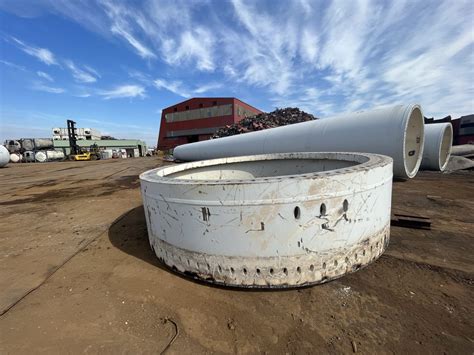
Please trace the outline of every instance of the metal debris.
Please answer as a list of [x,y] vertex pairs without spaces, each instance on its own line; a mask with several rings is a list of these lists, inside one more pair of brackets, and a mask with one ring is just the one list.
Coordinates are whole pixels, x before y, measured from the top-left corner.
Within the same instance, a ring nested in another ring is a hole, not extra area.
[[394,218],[391,221],[391,226],[395,226],[407,228],[431,230],[431,222],[430,218],[421,216],[408,215],[402,214],[394,214]]
[[297,108],[287,107],[288,108],[277,109],[269,113],[262,113],[255,116],[245,118],[238,122],[220,129],[214,134],[212,138],[218,138],[223,137],[271,128],[318,119],[318,118]]

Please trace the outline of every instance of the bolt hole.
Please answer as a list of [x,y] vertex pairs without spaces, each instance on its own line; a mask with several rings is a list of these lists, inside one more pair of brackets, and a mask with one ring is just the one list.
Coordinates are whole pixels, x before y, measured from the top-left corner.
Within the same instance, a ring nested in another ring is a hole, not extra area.
[[261,272],[259,268],[256,269],[257,274],[260,274]]
[[300,219],[301,213],[300,209],[297,205],[294,209],[294,218],[296,219]]
[[298,266],[296,270],[298,273],[301,273],[301,268]]
[[235,271],[233,267],[231,267],[230,270],[233,275]]
[[272,268],[270,268],[270,274],[273,275],[274,273],[274,269]]
[[366,252],[364,248],[362,255],[365,256],[366,254]]
[[343,202],[343,211],[346,212],[348,211],[349,204],[346,198]]
[[326,206],[323,202],[320,207],[320,214],[321,216],[325,216],[326,214]]
[[283,268],[283,273],[286,275],[288,275],[288,271],[287,268]]
[[243,268],[243,272],[246,276],[247,272],[247,269],[245,268]]
[[314,271],[314,266],[315,265],[311,264],[309,269],[311,270],[309,271]]
[[337,260],[334,260],[334,266],[337,266],[338,264]]
[[356,252],[354,256],[355,258],[356,261],[358,259],[358,255]]
[[302,246],[301,245],[300,241],[297,242],[298,247]]
[[326,269],[326,264],[325,261],[322,265],[323,269]]
[[222,268],[219,264],[218,266],[218,270],[221,274],[222,270]]

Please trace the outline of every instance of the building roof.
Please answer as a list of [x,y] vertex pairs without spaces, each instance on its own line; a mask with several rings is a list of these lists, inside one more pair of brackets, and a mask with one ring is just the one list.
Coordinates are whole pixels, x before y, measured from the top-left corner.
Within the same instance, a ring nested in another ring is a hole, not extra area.
[[[83,147],[88,147],[94,144],[96,144],[99,146],[113,147],[136,146],[140,145],[145,146],[147,145],[144,141],[131,139],[119,139],[115,140],[77,140],[76,142],[78,146]],[[60,148],[65,147],[69,147],[69,140],[53,140],[54,147]]]
[[180,102],[179,102],[167,107],[166,107],[161,110],[166,110],[174,107],[178,105],[181,105],[187,102],[189,102],[195,100],[203,99],[210,100],[214,99],[219,100],[219,99],[236,100],[241,102],[255,109],[255,110],[262,111],[257,108],[235,97],[193,97]]

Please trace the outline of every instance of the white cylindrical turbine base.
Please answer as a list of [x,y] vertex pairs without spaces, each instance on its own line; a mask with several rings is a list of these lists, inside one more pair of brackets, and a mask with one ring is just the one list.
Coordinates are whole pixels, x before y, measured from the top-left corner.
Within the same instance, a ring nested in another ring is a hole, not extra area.
[[159,259],[171,268],[199,279],[223,285],[239,287],[284,288],[321,283],[357,270],[373,261],[383,253],[389,241],[392,176],[392,159],[383,155],[350,153],[286,153],[216,159],[170,166],[149,171],[139,175],[150,244]]

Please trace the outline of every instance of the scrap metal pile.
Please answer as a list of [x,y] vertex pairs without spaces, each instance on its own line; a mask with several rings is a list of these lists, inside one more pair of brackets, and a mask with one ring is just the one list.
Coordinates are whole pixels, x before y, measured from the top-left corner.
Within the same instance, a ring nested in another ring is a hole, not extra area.
[[214,134],[212,138],[217,138],[235,135],[249,132],[262,130],[291,124],[304,122],[318,119],[318,118],[297,108],[287,107],[288,108],[277,109],[269,113],[261,113],[255,116],[245,118],[238,122],[231,125],[228,125],[220,129]]

